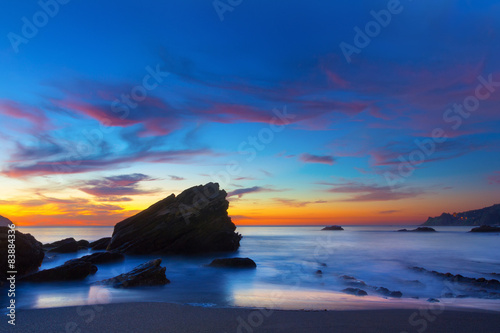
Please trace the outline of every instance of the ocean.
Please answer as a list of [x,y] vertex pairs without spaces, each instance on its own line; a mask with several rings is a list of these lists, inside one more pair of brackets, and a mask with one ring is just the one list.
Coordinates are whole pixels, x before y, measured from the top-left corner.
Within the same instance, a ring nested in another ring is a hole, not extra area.
[[[345,226],[343,231],[323,231],[317,226],[298,227],[294,226],[246,226],[236,229],[243,237],[239,251],[232,253],[191,256],[165,255],[127,256],[124,262],[100,265],[97,273],[82,281],[72,282],[17,284],[16,303],[18,308],[43,308],[76,305],[87,305],[117,302],[166,302],[211,307],[264,307],[280,309],[338,310],[343,309],[412,308],[428,306],[430,298],[438,298],[441,304],[450,306],[500,310],[500,299],[487,299],[478,297],[477,291],[467,286],[444,281],[434,276],[410,269],[415,266],[444,273],[460,274],[467,277],[497,279],[493,273],[500,274],[500,234],[468,233],[471,227],[435,227],[437,233],[403,233],[394,231],[411,226]],[[159,287],[142,287],[123,290],[91,285],[95,281],[106,279],[129,271],[139,264],[154,258],[162,258],[170,284]],[[91,241],[112,235],[113,227],[19,227],[20,231],[31,234],[44,244],[69,237]],[[257,270],[225,269],[206,267],[213,259],[223,257],[249,257],[257,263]],[[70,259],[86,255],[90,252],[86,250],[71,254],[47,254],[41,269],[55,267]],[[343,275],[348,275],[365,283],[359,287],[367,292],[368,296],[352,296],[341,291],[349,286]],[[402,291],[402,298],[390,298],[376,292],[375,287],[384,287],[392,291]]]

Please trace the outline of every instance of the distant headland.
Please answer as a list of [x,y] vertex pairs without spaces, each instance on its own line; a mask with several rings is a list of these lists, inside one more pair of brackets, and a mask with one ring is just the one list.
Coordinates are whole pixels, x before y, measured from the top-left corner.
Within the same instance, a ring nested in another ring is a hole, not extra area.
[[436,217],[429,217],[427,221],[422,225],[429,226],[463,226],[500,225],[500,203],[492,206],[476,210],[466,211],[467,212],[448,214],[450,213],[444,213],[440,216]]

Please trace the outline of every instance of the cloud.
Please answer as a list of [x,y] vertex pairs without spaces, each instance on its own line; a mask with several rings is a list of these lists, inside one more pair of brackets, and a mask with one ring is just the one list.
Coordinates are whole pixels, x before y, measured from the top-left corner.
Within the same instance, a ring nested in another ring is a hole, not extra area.
[[88,194],[99,197],[104,197],[108,199],[114,197],[140,195],[156,193],[159,191],[157,190],[145,190],[138,187],[140,182],[157,180],[146,175],[138,173],[135,174],[123,175],[108,177],[103,178],[103,179],[87,181],[84,183],[88,186],[80,187],[79,190]]
[[170,179],[170,180],[175,181],[181,181],[186,179],[183,177],[173,175],[169,175]]
[[399,210],[386,210],[384,211],[379,211],[379,214],[393,214],[401,211]]
[[332,165],[335,163],[335,158],[332,156],[327,155],[325,156],[312,155],[308,153],[304,153],[299,156],[299,158],[302,162],[309,163],[316,163]]
[[413,198],[421,195],[425,192],[419,189],[396,187],[383,186],[363,183],[352,181],[354,182],[334,183],[321,182],[317,184],[331,186],[326,192],[342,194],[352,194],[350,198],[336,200],[338,201],[351,202],[387,201],[398,200]]
[[236,196],[239,198],[247,194],[253,193],[264,192],[281,192],[286,190],[279,190],[268,187],[253,186],[255,187],[237,189],[228,193],[227,198],[231,197]]
[[328,201],[321,200],[313,201],[301,201],[293,199],[277,198],[273,198],[273,200],[281,204],[293,207],[304,207],[311,204],[321,204],[328,203]]

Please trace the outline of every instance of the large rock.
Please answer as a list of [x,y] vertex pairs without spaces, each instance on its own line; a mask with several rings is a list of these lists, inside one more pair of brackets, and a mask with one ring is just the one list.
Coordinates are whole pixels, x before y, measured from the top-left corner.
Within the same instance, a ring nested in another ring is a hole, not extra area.
[[166,277],[165,272],[166,268],[160,266],[161,262],[161,259],[155,259],[142,264],[138,266],[131,271],[120,275],[113,278],[96,282],[97,285],[109,285],[115,288],[126,288],[138,286],[144,286],[163,285],[171,282]]
[[[19,231],[15,230],[15,271],[17,271],[18,277],[32,272],[38,270],[44,258],[44,252],[42,247],[42,243],[38,242],[32,235],[23,233]],[[8,266],[8,260],[9,230],[12,230],[8,227],[0,227],[0,278],[4,279],[6,272],[10,270]]]
[[357,296],[364,296],[368,295],[367,292],[361,289],[357,288],[348,288],[341,290],[345,293]]
[[73,238],[67,238],[62,240],[47,244],[45,244],[42,246],[50,252],[65,253],[73,253],[78,251],[79,249],[79,245],[77,241]]
[[4,217],[0,215],[0,227],[6,227],[12,224],[13,224],[9,219]]
[[169,253],[201,253],[223,251],[237,251],[242,236],[235,232],[236,228],[227,212],[229,204],[226,199],[227,193],[219,189],[219,185],[215,183],[210,183],[204,186],[197,186],[186,190],[176,197],[174,194],[156,203],[144,211],[117,224],[114,229],[112,239],[107,249],[132,254]]
[[487,225],[483,225],[479,227],[476,227],[470,230],[470,232],[500,232],[500,227],[489,226]]
[[88,275],[93,274],[97,271],[97,267],[89,262],[81,261],[74,262],[68,262],[63,265],[50,269],[43,270],[24,277],[22,280],[32,282],[47,282],[60,281],[81,280],[87,277]]
[[105,237],[90,243],[89,246],[92,250],[106,250],[111,240],[111,237]]
[[500,225],[500,203],[492,206],[481,209],[468,211],[460,213],[455,213],[451,214],[447,213],[443,213],[441,216],[435,217],[429,217],[427,221],[423,225],[436,226],[470,226],[493,225]]
[[331,226],[328,226],[323,228],[322,230],[329,230],[336,231],[340,231],[344,230],[341,226],[335,225]]
[[255,262],[252,259],[248,258],[225,258],[221,259],[215,259],[207,266],[213,267],[234,268],[256,268],[257,266]]
[[124,260],[124,255],[120,253],[112,252],[98,252],[93,254],[84,256],[80,258],[70,260],[65,263],[65,264],[78,262],[87,262],[93,264],[97,264],[115,262]]

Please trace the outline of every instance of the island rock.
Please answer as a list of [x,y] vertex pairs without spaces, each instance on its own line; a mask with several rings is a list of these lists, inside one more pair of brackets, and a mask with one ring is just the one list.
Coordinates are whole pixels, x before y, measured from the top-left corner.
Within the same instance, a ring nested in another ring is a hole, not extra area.
[[235,232],[236,227],[232,222],[227,212],[229,203],[226,199],[227,193],[219,189],[219,185],[215,183],[210,183],[203,186],[197,186],[186,190],[177,196],[173,194],[134,216],[116,224],[111,241],[107,249],[129,254],[174,253],[188,254],[227,251],[237,251],[242,236]]
[[323,228],[322,230],[329,230],[336,231],[340,231],[344,230],[341,226],[335,225],[331,226],[328,226]]

